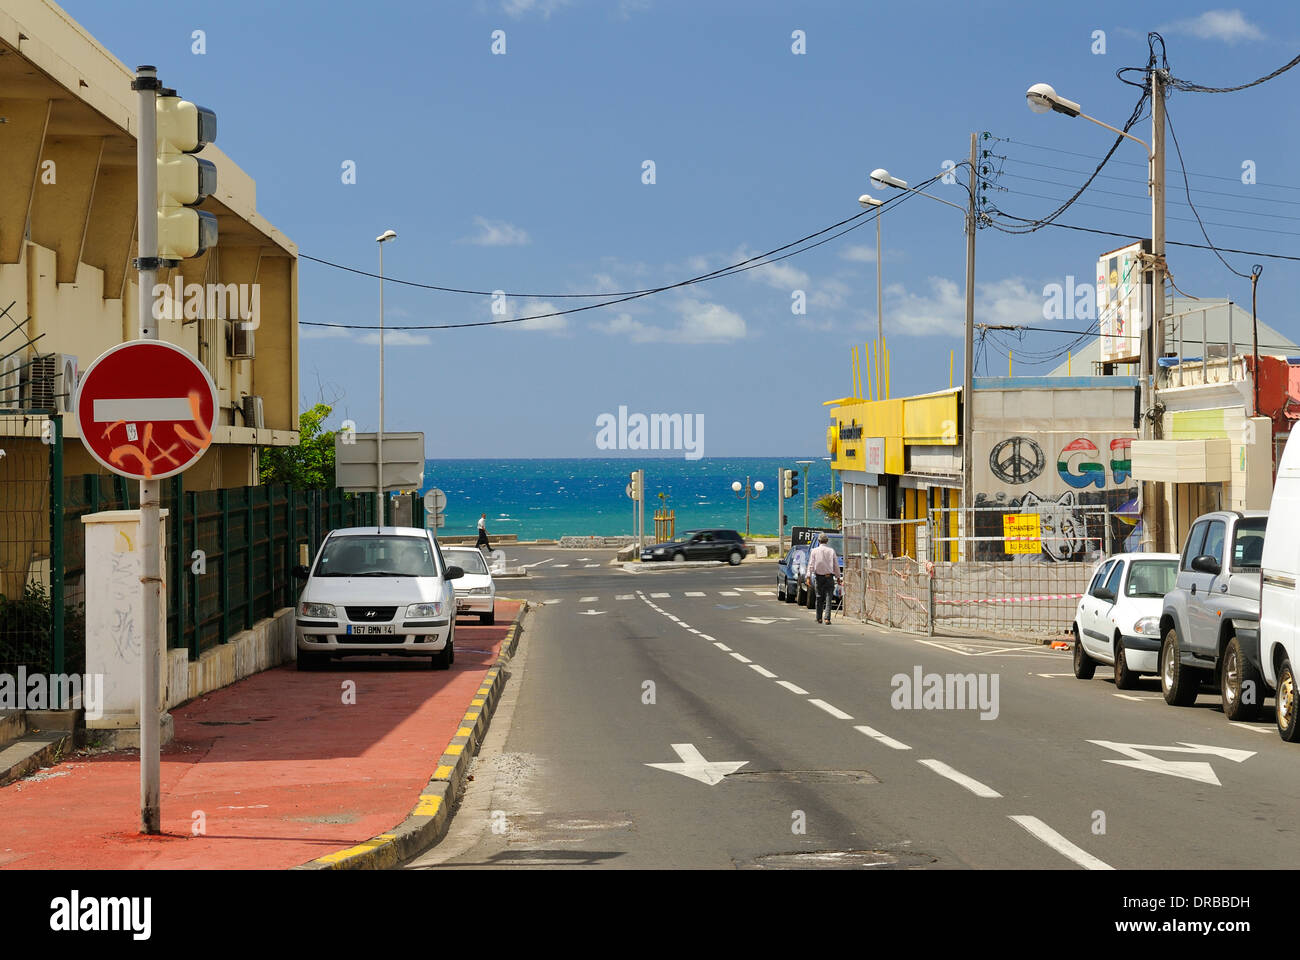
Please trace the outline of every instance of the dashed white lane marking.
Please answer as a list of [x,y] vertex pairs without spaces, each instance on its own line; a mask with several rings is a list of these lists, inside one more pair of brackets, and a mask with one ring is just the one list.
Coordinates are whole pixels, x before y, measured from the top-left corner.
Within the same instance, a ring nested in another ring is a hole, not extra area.
[[1011,819],[1044,843],[1081,867],[1091,870],[1110,870],[1114,868],[1081,848],[1054,830],[1036,817],[1024,815],[1010,815]]
[[562,564],[554,564],[552,569],[561,568],[566,568],[570,565],[567,563]]
[[592,602],[596,602],[600,599],[595,596],[588,596],[580,598],[579,602],[582,603]]
[[739,597],[741,594],[737,591],[720,591],[719,594],[720,596],[731,597]]
[[1044,678],[1065,678],[1072,677],[1073,673],[1038,673],[1037,676]]
[[776,678],[776,674],[769,671],[760,665],[758,664],[751,663],[750,668],[766,678],[772,679]]
[[1230,721],[1230,725],[1257,733],[1268,733],[1275,729],[1271,726],[1262,726],[1251,724]]
[[706,592],[696,591],[688,591],[683,594],[687,597],[702,597],[706,596]]
[[838,719],[849,720],[853,719],[852,716],[842,711],[825,701],[818,699],[810,699],[808,702]]
[[736,652],[731,652],[730,655],[731,656],[739,661],[747,664],[752,662],[750,659]]
[[1143,698],[1135,696],[1124,694],[1115,693],[1113,696],[1127,700],[1141,702]]
[[964,787],[976,795],[983,798],[1000,798],[1001,794],[989,787],[936,759],[923,759],[918,762],[942,776]]
[[659,592],[651,593],[649,596],[656,599],[663,598],[668,598],[672,595],[668,593]]
[[752,591],[758,596],[769,596],[767,597],[775,596],[775,591]]
[[798,695],[803,696],[807,695],[808,691],[789,681],[777,681],[777,684]]
[[631,600],[635,599],[635,596],[631,594],[624,594],[622,595],[616,595],[616,600],[622,601],[625,600]]
[[699,633],[700,637],[705,640],[709,642],[716,642],[715,638],[709,635],[703,633]]
[[688,631],[694,634],[699,635],[700,631],[694,628],[687,627]]
[[909,746],[878,731],[868,726],[860,725],[853,728],[866,735],[895,750],[911,750]]
[[714,642],[715,647],[721,650],[730,652],[731,648],[720,642]]
[[600,565],[598,564],[591,563],[587,564],[584,564],[584,569],[598,568]]

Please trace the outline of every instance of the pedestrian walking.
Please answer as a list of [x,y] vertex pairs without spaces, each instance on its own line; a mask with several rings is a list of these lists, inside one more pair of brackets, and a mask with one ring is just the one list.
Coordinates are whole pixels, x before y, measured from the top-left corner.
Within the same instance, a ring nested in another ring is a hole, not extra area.
[[490,554],[491,549],[486,530],[486,514],[482,513],[477,524],[478,535],[477,537],[476,546],[482,550],[485,547]]
[[838,564],[836,552],[829,546],[827,533],[819,533],[817,546],[810,551],[808,568],[809,574],[809,590],[816,590],[816,612],[817,622],[829,624],[834,595],[835,576]]

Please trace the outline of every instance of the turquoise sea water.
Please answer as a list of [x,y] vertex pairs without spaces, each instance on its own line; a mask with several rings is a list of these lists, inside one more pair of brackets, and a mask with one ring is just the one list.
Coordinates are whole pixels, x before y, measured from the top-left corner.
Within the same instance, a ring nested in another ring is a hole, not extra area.
[[[745,502],[730,489],[732,481],[763,481],[765,489],[751,504],[750,532],[775,535],[779,469],[798,468],[797,459],[814,460],[808,471],[808,521],[819,526],[826,520],[811,504],[831,489],[831,467],[819,456],[803,455],[789,458],[613,459],[480,460],[458,459],[427,460],[421,494],[437,486],[446,493],[446,525],[439,532],[444,535],[474,534],[480,513],[486,513],[488,534],[516,534],[522,539],[551,539],[566,535],[615,535],[632,533],[632,502],[624,493],[632,470],[645,470],[647,536],[653,535],[653,511],[661,505],[658,493],[666,494],[661,506],[675,510],[677,530],[718,525],[745,531]],[[803,489],[796,499],[786,503],[786,515],[793,526],[803,522]]]

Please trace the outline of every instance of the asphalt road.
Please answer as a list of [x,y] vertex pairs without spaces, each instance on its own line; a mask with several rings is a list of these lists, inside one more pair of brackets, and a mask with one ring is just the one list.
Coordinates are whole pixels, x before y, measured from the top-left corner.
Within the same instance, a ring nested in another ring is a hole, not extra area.
[[[610,562],[613,553],[515,547],[507,555],[531,566],[529,579],[500,582],[500,593],[534,601],[510,681],[447,839],[411,864],[412,868],[589,866],[639,868],[889,867],[952,868],[1282,868],[1300,861],[1293,809],[1300,787],[1300,749],[1280,742],[1270,721],[1230,725],[1208,689],[1193,708],[1168,707],[1153,677],[1140,690],[1119,692],[1105,666],[1087,683],[1073,679],[1069,654],[1027,645],[912,637],[840,620],[818,627],[811,612],[775,600],[773,562],[628,574]],[[961,702],[942,680],[940,693],[903,697],[902,680],[925,674],[973,676],[983,702]]]

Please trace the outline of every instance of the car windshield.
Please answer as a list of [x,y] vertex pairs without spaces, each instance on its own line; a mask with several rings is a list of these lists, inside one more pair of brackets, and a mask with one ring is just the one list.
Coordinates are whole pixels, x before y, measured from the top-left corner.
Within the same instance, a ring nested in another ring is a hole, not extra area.
[[317,577],[356,577],[371,576],[428,577],[437,575],[437,567],[430,543],[426,538],[407,536],[359,535],[332,538],[326,543],[313,574]]
[[1239,520],[1235,531],[1231,564],[1232,568],[1259,568],[1261,563],[1267,517],[1251,517]]
[[1154,598],[1163,597],[1173,589],[1177,575],[1178,560],[1136,560],[1132,563],[1126,587],[1126,596],[1136,598]]
[[487,574],[488,570],[481,552],[476,550],[447,550],[444,555],[448,563],[460,567],[466,574]]

